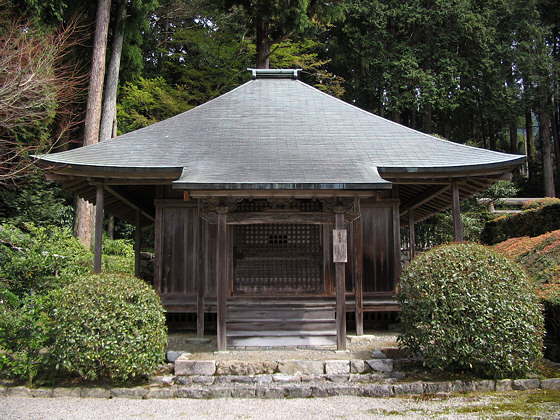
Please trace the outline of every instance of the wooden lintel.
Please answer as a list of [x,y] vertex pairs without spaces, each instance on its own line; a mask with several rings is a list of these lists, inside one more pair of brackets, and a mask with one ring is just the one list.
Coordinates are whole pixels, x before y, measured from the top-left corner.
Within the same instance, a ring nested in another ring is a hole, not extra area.
[[105,186],[105,190],[106,190],[119,200],[135,210],[140,210],[142,214],[147,218],[153,222],[155,221],[155,216],[146,211],[147,210],[142,209],[140,205],[135,203],[133,199],[125,196],[125,194],[117,192],[114,188],[109,186]]
[[315,224],[332,224],[333,220],[332,213],[308,212],[296,212],[288,211],[286,212],[250,212],[228,213],[227,218],[227,224],[233,225],[256,224],[281,223],[292,223]]
[[435,186],[431,188],[417,197],[415,199],[405,203],[400,207],[400,214],[401,216],[405,214],[409,211],[421,206],[431,200],[445,192],[451,188],[449,184],[441,186]]

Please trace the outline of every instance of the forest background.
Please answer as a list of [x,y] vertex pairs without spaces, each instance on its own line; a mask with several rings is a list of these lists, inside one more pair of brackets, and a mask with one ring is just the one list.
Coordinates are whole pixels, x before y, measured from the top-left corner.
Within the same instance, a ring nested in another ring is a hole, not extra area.
[[[556,196],[560,160],[560,3],[553,0],[382,0],[335,0],[101,0],[94,2],[51,0],[0,0],[0,218],[74,227],[75,234],[88,245],[91,239],[92,206],[66,194],[41,176],[29,155],[64,150],[100,141],[163,120],[225,93],[250,78],[248,67],[301,68],[303,81],[359,107],[418,130],[464,144],[527,155],[527,163],[515,176],[515,189],[523,196]],[[116,234],[130,238],[133,228],[117,222]],[[107,218],[110,233],[114,231],[112,218]]]

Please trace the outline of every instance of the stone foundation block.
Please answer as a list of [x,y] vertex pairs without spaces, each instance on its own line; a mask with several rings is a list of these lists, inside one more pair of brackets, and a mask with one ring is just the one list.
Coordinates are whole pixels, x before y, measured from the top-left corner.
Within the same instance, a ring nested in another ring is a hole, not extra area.
[[76,387],[77,388],[71,387],[57,387],[53,389],[53,394],[52,396],[56,398],[61,397],[80,397],[82,392],[82,388]]
[[150,388],[144,397],[146,399],[167,399],[174,398],[175,395],[175,391],[171,388]]
[[24,386],[18,386],[16,387],[10,387],[6,388],[6,392],[4,393],[8,396],[13,397],[32,397],[32,395],[30,389]]
[[288,385],[283,388],[283,393],[284,397],[289,398],[310,398],[312,395],[312,391],[310,387],[301,385]]
[[349,378],[349,375],[327,375],[325,378],[327,381],[335,383],[344,383],[348,382]]
[[181,356],[175,363],[175,375],[180,376],[180,375],[197,376],[213,376],[216,372],[216,361],[212,360],[189,360]]
[[192,382],[193,384],[206,385],[211,385],[214,383],[214,379],[216,379],[212,376],[192,376]]
[[81,397],[86,398],[107,398],[107,399],[111,397],[111,391],[107,389],[101,388],[82,388],[81,395]]
[[428,382],[424,383],[424,392],[429,394],[448,393],[453,392],[453,383],[451,382]]
[[371,359],[366,361],[367,363],[371,368],[374,372],[393,372],[394,367],[393,364],[393,360],[389,359]]
[[419,394],[424,393],[423,382],[412,382],[410,383],[397,384],[393,385],[393,391],[395,395]]
[[551,379],[545,379],[541,381],[541,388],[547,390],[560,390],[560,378],[553,378]]
[[175,397],[180,398],[205,399],[211,398],[211,393],[210,389],[206,388],[183,387],[176,390],[174,394]]
[[273,361],[260,361],[256,362],[246,361],[219,361],[216,365],[216,375],[230,375],[234,376],[247,375],[272,374],[277,370],[278,363]]
[[145,397],[144,396],[148,393],[147,389],[140,387],[136,387],[134,388],[114,388],[110,390],[111,397],[116,398],[141,399]]
[[384,397],[389,397],[393,395],[393,385],[375,384],[371,384],[369,385],[365,385],[361,390],[361,395],[369,397],[375,397],[379,398]]
[[227,387],[212,387],[211,390],[210,398],[230,398],[231,396],[231,388]]
[[256,390],[256,394],[255,394],[257,398],[268,399],[277,399],[284,398],[284,392],[283,388],[273,387],[268,387],[264,388],[257,388]]
[[282,361],[278,363],[278,373],[289,375],[294,375],[298,374],[303,375],[319,375],[324,373],[324,361]]
[[359,374],[370,373],[372,370],[370,366],[365,361],[361,360],[353,360],[351,361],[350,362],[350,372]]
[[53,397],[53,388],[38,388],[31,390],[32,397],[43,398],[48,398]]
[[540,384],[540,380],[536,379],[515,379],[514,381],[513,379],[512,389],[517,390],[526,390],[539,388]]
[[276,374],[272,375],[273,382],[282,383],[301,382],[301,376],[299,375],[291,375]]
[[506,391],[510,391],[513,389],[512,386],[513,385],[512,380],[508,379],[506,379],[496,380],[495,391],[500,392]]
[[329,395],[325,387],[321,386],[311,386],[310,388],[312,397],[323,398],[328,397]]
[[238,387],[231,389],[231,397],[236,398],[255,398],[256,396],[256,388],[252,387]]
[[325,360],[325,373],[328,375],[346,375],[350,373],[350,360]]
[[258,375],[253,379],[255,379],[255,383],[260,384],[270,384],[273,382],[273,378],[272,375]]

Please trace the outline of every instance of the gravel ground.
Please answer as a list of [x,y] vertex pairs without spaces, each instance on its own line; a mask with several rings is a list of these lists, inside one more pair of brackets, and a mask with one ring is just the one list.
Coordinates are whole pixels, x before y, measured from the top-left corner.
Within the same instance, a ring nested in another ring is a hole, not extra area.
[[[479,396],[384,398],[340,397],[309,399],[266,400],[250,399],[191,400],[187,399],[158,400],[102,399],[74,398],[38,398],[0,397],[0,418],[5,419],[47,420],[52,419],[169,419],[173,418],[196,419],[268,419],[272,420],[317,419],[419,419],[434,418],[457,419],[488,418],[525,418],[556,419],[560,418],[560,401],[553,403],[532,404],[530,413],[521,411],[513,413],[507,409],[512,400],[519,397],[518,393],[488,394]],[[465,413],[465,407],[469,412]]]
[[[243,350],[230,350],[226,352],[216,352],[216,336],[210,336],[202,341],[196,339],[196,334],[188,333],[170,333],[168,337],[168,350],[183,351],[192,353],[191,359],[204,360],[238,360],[267,361],[290,360],[325,360],[340,359],[342,356],[334,351],[336,347],[330,348],[291,348],[287,347],[277,348],[267,348],[264,352],[262,348]],[[347,339],[348,352],[342,357],[347,360],[366,360],[371,358],[371,351],[397,347],[397,339],[398,333],[387,331],[379,331],[372,334],[357,336],[349,335]]]

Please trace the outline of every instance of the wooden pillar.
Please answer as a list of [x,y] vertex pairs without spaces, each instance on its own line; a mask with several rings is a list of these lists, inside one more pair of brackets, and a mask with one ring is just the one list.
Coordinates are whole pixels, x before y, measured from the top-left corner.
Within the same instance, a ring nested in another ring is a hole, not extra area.
[[94,273],[101,273],[102,269],[102,250],[103,218],[104,196],[104,188],[103,184],[98,184],[97,187],[96,197],[95,218],[95,245],[94,252]]
[[[336,306],[337,340],[337,350],[346,350],[346,316],[345,293],[345,284],[346,280],[345,271],[345,262],[336,262],[338,260],[335,258],[336,295]],[[335,211],[335,229],[340,230],[344,229],[344,213],[341,211]]]
[[354,202],[354,210],[359,216],[353,223],[353,229],[354,233],[353,237],[354,241],[353,247],[354,251],[354,267],[355,289],[355,311],[356,335],[360,336],[363,335],[363,277],[362,246],[361,223],[361,218],[360,199],[356,198]]
[[200,238],[200,244],[199,249],[202,253],[203,257],[201,264],[201,269],[197,278],[197,337],[201,339],[204,335],[205,326],[204,323],[204,303],[205,291],[208,269],[209,244],[208,237],[208,222],[200,220],[201,226],[199,238]]
[[135,276],[138,277],[140,276],[140,264],[141,260],[140,256],[141,248],[141,236],[142,231],[141,220],[141,210],[137,208],[135,216],[135,242],[134,246],[135,256]]
[[454,237],[454,242],[463,242],[463,231],[460,216],[461,213],[460,208],[460,201],[459,186],[455,181],[452,185],[452,206]]
[[412,209],[411,208],[408,212],[409,232],[409,236],[410,258],[410,262],[415,256],[415,225],[414,214]]
[[217,288],[217,346],[219,351],[225,351],[227,346],[226,341],[226,332],[227,304],[226,297],[228,285],[228,280],[227,276],[228,272],[227,261],[227,231],[226,218],[228,207],[217,207],[218,216],[216,262]]

